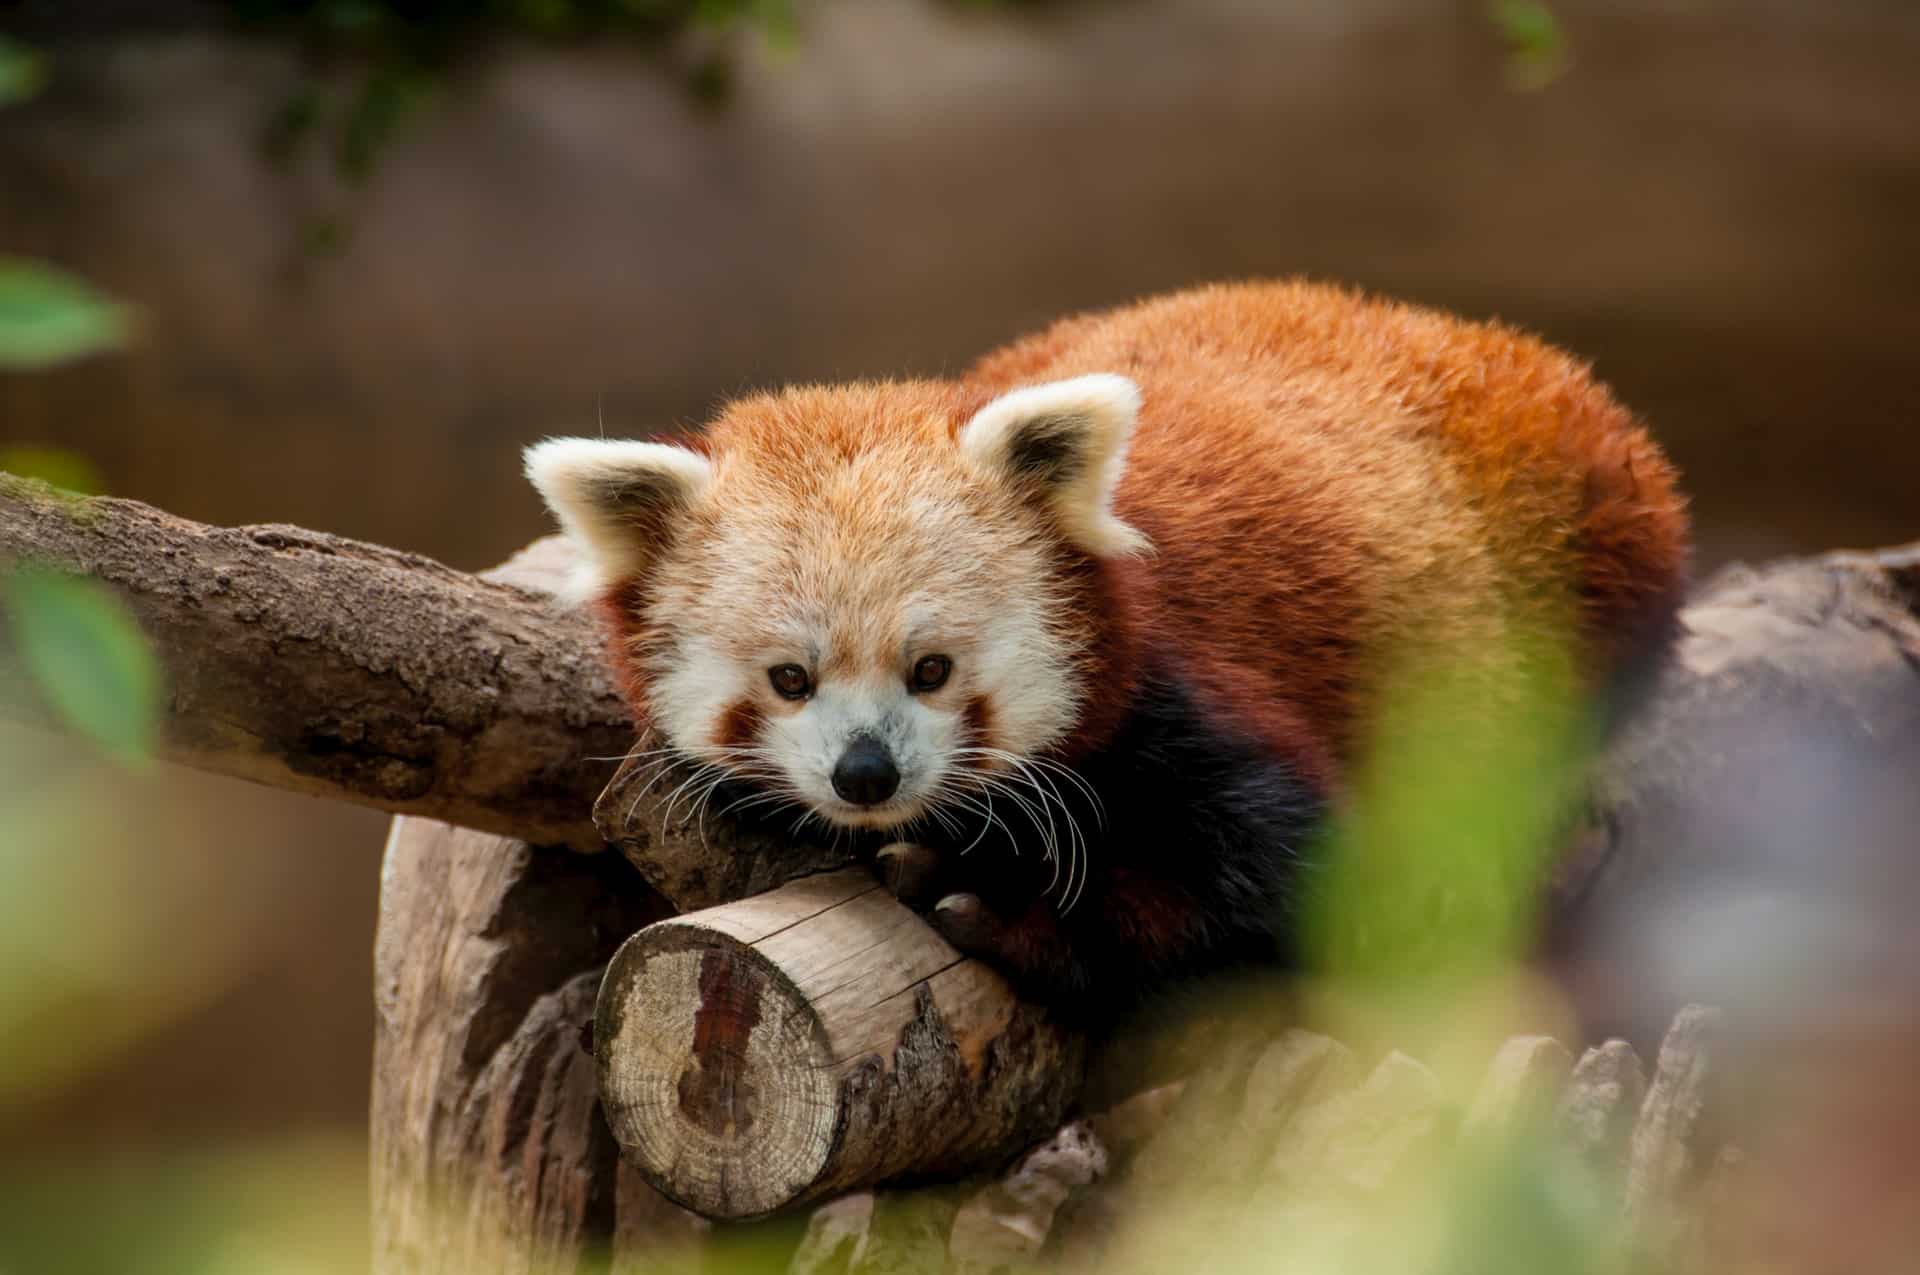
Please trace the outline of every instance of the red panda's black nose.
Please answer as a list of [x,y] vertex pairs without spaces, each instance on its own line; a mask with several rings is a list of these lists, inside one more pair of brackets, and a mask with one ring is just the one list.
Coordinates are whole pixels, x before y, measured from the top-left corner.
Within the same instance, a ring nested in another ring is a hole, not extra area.
[[849,745],[836,765],[831,777],[834,790],[844,799],[857,805],[868,806],[879,804],[892,796],[899,786],[900,775],[889,751],[883,743],[870,736],[858,736]]

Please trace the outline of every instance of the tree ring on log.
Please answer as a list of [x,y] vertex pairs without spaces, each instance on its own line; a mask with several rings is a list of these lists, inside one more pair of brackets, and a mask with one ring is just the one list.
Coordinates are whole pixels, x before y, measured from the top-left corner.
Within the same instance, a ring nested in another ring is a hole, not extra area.
[[799,989],[774,963],[753,949],[696,925],[667,921],[645,928],[628,941],[609,968],[596,1012],[596,1045],[605,1113],[630,1161],[663,1193],[708,1216],[738,1217],[769,1213],[807,1191],[825,1170],[838,1136],[837,1077],[825,1028]]

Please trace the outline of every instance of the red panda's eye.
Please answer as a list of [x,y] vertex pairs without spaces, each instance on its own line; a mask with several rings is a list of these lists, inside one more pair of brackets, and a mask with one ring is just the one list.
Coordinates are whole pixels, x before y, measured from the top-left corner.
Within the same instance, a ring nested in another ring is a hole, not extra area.
[[912,672],[911,689],[917,692],[925,692],[937,689],[947,681],[952,667],[951,660],[944,655],[929,655],[917,662]]
[[769,669],[769,679],[775,691],[785,698],[792,700],[804,699],[811,693],[812,687],[811,679],[805,669],[795,664],[785,664]]

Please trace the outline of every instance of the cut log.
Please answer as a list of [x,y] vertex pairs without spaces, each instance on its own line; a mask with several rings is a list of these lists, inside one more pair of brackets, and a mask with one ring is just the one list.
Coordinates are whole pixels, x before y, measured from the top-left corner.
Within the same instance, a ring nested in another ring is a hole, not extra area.
[[[602,848],[588,813],[614,765],[633,743],[630,717],[606,672],[594,620],[530,586],[549,579],[566,546],[555,538],[528,551],[536,560],[486,580],[418,556],[289,526],[210,528],[128,500],[66,497],[45,485],[0,473],[0,571],[25,561],[103,581],[120,593],[160,658],[168,688],[161,750],[168,759],[212,772],[400,813],[417,814],[535,842]],[[38,717],[38,696],[27,686],[0,684],[0,710]]]
[[667,1196],[710,1218],[746,1218],[896,1178],[956,1175],[995,1163],[1057,1128],[1082,1083],[1085,1042],[1042,1010],[1018,1000],[998,974],[958,953],[861,870],[843,870],[790,884],[769,894],[651,925],[623,945],[610,964],[596,1013],[595,1037],[603,1103],[616,1138],[633,1164]]
[[423,820],[396,820],[383,867],[380,922],[376,944],[376,1033],[371,1110],[374,1264],[377,1275],[429,1275],[484,1270],[564,1270],[589,1251],[605,1250],[617,1216],[645,1203],[638,1191],[623,1191],[616,1175],[616,1148],[597,1107],[593,1061],[581,1048],[603,964],[623,935],[661,913],[661,907],[617,857],[543,853],[521,843]]

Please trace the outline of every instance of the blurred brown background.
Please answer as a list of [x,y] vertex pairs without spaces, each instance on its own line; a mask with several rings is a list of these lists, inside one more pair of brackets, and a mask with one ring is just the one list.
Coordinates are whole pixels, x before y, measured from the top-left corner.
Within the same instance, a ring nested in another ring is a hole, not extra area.
[[[1920,73],[1920,8],[1905,0],[1567,0],[1556,5],[1570,60],[1545,88],[1521,89],[1486,5],[1442,0],[1084,0],[983,12],[928,0],[819,0],[788,49],[746,49],[729,101],[703,103],[663,59],[605,47],[489,49],[406,118],[363,187],[345,183],[322,151],[282,167],[262,158],[262,132],[309,71],[291,50],[225,35],[190,6],[14,7],[54,60],[47,92],[0,117],[0,251],[57,261],[142,310],[135,350],[35,376],[0,376],[0,444],[48,444],[89,457],[113,491],[215,523],[294,521],[484,567],[544,530],[518,472],[518,447],[548,431],[631,433],[701,419],[721,396],[780,380],[942,372],[1062,312],[1217,277],[1303,272],[1528,326],[1587,356],[1669,446],[1696,497],[1702,564],[1920,536]],[[126,781],[195,814],[119,828],[156,892],[142,932],[224,934],[226,973],[147,1036],[0,1120],[0,1141],[124,1142],[312,1128],[358,1134],[367,1094],[370,956],[382,818],[198,776],[167,772]],[[316,252],[315,229],[336,217],[345,235]]]

